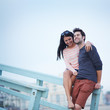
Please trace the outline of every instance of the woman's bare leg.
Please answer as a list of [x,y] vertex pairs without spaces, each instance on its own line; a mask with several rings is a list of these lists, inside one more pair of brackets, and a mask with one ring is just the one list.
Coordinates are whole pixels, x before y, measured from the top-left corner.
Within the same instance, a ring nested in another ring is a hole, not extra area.
[[63,83],[65,90],[67,98],[68,104],[69,109],[70,108],[74,108],[74,104],[72,102],[71,97],[72,83],[74,82],[75,78],[74,79],[73,74],[70,70],[66,70],[63,75]]
[[[73,75],[71,76],[72,86],[73,86],[75,81],[76,77],[77,76]],[[71,86],[71,91],[70,95],[72,96],[73,87],[72,88]]]

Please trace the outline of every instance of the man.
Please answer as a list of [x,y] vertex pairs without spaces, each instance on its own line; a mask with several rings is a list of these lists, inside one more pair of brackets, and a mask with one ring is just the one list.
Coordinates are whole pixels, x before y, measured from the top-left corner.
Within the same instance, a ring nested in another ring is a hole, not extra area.
[[78,28],[76,28],[73,30],[74,34],[74,41],[77,45],[78,43],[79,49],[80,49],[78,63],[79,61],[79,69],[77,77],[76,75],[76,80],[74,86],[72,94],[72,100],[75,105],[75,106],[74,110],[79,110],[84,109],[85,104],[87,99],[91,93],[92,93],[94,89],[99,89],[101,86],[100,82],[101,82],[102,66],[102,62],[96,49],[95,46],[92,45],[92,47],[91,51],[87,52],[86,53],[85,46],[85,36],[86,36],[84,32],[82,32],[84,31]]

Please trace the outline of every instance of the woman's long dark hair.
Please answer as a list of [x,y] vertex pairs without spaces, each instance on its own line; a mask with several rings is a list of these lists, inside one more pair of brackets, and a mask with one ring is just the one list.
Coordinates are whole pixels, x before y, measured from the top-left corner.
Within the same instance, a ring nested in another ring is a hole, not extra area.
[[61,57],[61,55],[63,59],[63,51],[67,46],[64,41],[64,37],[72,37],[73,40],[73,33],[67,30],[65,31],[61,34],[60,41],[60,43],[58,47],[57,54],[57,60],[62,58]]

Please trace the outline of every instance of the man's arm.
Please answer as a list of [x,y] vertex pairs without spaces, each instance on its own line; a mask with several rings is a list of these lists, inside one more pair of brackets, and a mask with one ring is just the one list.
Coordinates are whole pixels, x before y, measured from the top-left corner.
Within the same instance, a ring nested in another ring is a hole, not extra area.
[[102,70],[102,62],[98,53],[96,47],[92,45],[92,50],[89,51],[88,54],[92,62],[95,67],[96,71],[101,70]]
[[101,86],[101,82],[102,70],[97,70],[97,82],[95,86],[95,89],[99,89]]
[[101,83],[102,67],[102,62],[96,48],[94,47],[96,46],[92,46],[92,50],[88,52],[89,56],[93,63],[96,69],[97,77],[97,82],[95,86],[95,89],[99,89],[101,86],[100,82]]

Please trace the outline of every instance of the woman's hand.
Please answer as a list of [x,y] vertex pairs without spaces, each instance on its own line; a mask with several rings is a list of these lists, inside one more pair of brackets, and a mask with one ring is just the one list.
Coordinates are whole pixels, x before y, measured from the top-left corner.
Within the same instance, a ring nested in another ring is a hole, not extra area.
[[73,73],[74,76],[75,74],[75,76],[79,73],[75,70]]
[[85,44],[85,45],[86,52],[90,52],[88,51],[92,50],[92,46],[91,42],[87,41]]

